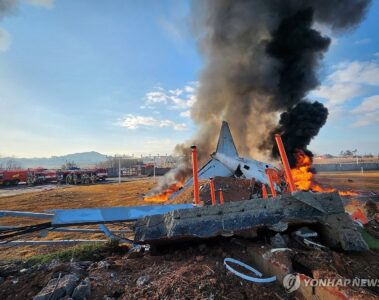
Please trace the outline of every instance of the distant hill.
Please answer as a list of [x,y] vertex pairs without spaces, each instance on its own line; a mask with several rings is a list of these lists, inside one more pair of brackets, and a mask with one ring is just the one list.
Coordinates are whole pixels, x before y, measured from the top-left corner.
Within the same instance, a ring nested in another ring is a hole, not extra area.
[[5,166],[8,161],[12,159],[14,161],[23,168],[43,167],[48,168],[59,168],[67,162],[74,162],[80,167],[89,167],[106,160],[107,156],[103,154],[93,151],[89,152],[86,152],[70,154],[62,156],[54,156],[47,158],[26,158],[4,157],[0,157],[0,165]]

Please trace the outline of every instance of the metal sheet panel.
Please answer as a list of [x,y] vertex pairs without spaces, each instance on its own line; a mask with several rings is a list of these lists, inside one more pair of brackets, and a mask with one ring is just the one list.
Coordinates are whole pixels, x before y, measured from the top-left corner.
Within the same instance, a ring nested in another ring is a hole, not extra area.
[[[216,159],[212,159],[198,171],[199,180],[208,179],[212,177],[218,176],[229,177],[233,175],[233,172]],[[193,179],[191,176],[191,178],[187,180],[183,188],[176,192],[171,195],[170,194],[169,200],[173,199],[179,195],[183,192],[188,188],[193,185]]]
[[[208,179],[211,177],[220,176],[225,177],[229,177],[233,175],[233,172],[229,169],[223,164],[219,161],[215,159],[212,159],[205,165],[199,170],[198,174],[199,180]],[[185,187],[191,186],[193,183],[193,179],[192,177],[185,183]]]
[[82,224],[93,224],[113,222],[132,221],[147,216],[162,214],[179,209],[188,209],[193,208],[193,204],[177,204],[173,205],[165,205],[143,206],[117,207],[105,208],[84,208],[78,209],[56,210],[52,210],[55,214],[52,221],[52,226]]

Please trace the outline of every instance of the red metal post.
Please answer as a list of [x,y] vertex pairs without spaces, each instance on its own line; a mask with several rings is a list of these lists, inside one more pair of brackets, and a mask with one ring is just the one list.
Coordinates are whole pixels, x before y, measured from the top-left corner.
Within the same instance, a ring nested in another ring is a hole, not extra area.
[[216,204],[215,188],[214,187],[214,178],[211,177],[209,183],[210,187],[211,197],[212,205],[215,206]]
[[220,189],[219,192],[219,199],[220,205],[223,205],[224,203],[224,201],[222,189]]
[[276,197],[277,195],[274,184],[271,171],[273,169],[266,169],[266,174],[268,178],[270,189],[272,197]]
[[196,205],[199,205],[200,203],[199,191],[198,172],[197,152],[197,147],[195,146],[191,146],[192,152],[192,157],[193,175],[193,185],[194,201]]
[[262,184],[262,194],[264,199],[267,199],[268,197],[267,190],[265,184]]
[[295,186],[291,172],[290,166],[288,160],[284,147],[281,137],[279,134],[275,134],[275,138],[278,148],[281,158],[284,168],[290,191],[291,192],[295,192],[296,190],[296,186]]

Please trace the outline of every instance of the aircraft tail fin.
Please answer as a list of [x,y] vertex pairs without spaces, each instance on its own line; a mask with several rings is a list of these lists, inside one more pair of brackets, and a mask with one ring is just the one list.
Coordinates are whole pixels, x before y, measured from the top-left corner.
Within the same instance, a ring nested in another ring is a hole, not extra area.
[[220,153],[233,157],[238,157],[238,153],[232,137],[230,129],[228,124],[225,120],[224,122],[223,120],[221,129],[217,146],[216,153]]

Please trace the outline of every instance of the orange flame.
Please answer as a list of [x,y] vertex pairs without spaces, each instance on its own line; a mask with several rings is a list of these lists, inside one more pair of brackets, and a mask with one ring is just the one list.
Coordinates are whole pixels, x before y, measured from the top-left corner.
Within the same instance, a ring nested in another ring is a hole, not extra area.
[[160,193],[155,195],[147,196],[144,197],[144,201],[151,202],[155,202],[162,203],[168,201],[170,195],[182,188],[184,184],[184,182],[178,182],[171,185],[167,189]]
[[[296,167],[291,169],[291,173],[293,177],[297,189],[302,190],[310,190],[316,192],[333,192],[337,190],[333,188],[324,188],[317,184],[313,182],[313,174],[310,170],[312,165],[312,161],[310,157],[306,155],[303,151],[299,150],[295,153],[296,161]],[[345,191],[338,191],[340,196],[350,196],[357,195],[357,192]]]

